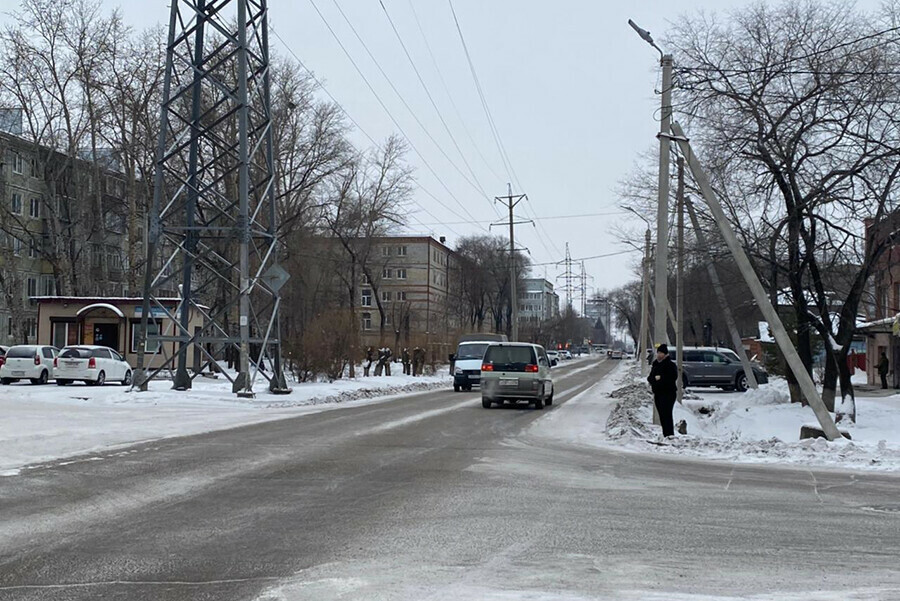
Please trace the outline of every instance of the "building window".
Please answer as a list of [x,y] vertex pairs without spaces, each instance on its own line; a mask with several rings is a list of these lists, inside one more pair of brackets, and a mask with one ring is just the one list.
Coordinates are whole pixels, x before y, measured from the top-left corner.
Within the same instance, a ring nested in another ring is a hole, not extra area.
[[398,291],[397,294],[397,300],[402,301],[406,301],[407,299],[407,295],[406,291]]
[[367,285],[371,283],[367,274],[363,273],[361,280],[361,283]]
[[391,247],[387,246],[384,246],[381,248],[382,252],[382,256],[390,256],[391,252]]
[[372,307],[372,293],[371,289],[362,289],[361,305],[365,307]]
[[21,194],[17,193],[12,193],[11,202],[11,210],[12,214],[17,215],[22,215],[23,207]]
[[362,329],[367,331],[372,329],[372,317],[371,313],[362,313]]
[[107,250],[107,262],[109,269],[114,270],[121,270],[122,266],[122,259],[117,248],[108,245]]
[[390,302],[392,299],[392,295],[391,291],[382,291],[382,301],[385,302]]
[[33,238],[28,241],[29,243],[28,254],[29,258],[37,258],[39,255],[37,244]]
[[383,318],[382,324],[386,326],[388,326],[392,325],[391,316],[386,314]]
[[391,279],[392,277],[392,273],[393,273],[391,269],[385,268],[382,273],[382,278],[385,279]]
[[12,244],[13,252],[14,256],[20,256],[22,251],[23,244],[22,240],[16,237],[12,237]]
[[27,288],[26,292],[28,297],[32,297],[37,296],[37,292],[38,284],[37,278],[31,277],[27,277]]
[[36,332],[37,320],[34,318],[29,318],[24,321],[26,335],[31,338],[33,338],[36,336]]
[[91,250],[91,266],[94,268],[98,268],[102,266],[102,260],[103,250],[100,245],[92,245]]
[[76,324],[71,322],[55,322],[51,324],[51,341],[53,345],[58,348],[62,348],[68,345],[72,345],[77,344],[77,331]]
[[[138,353],[138,339],[140,335],[141,325],[141,320],[132,321],[131,336],[131,353]],[[148,319],[147,326],[147,336],[158,336],[161,329],[161,321],[154,319]],[[160,340],[148,341],[145,344],[145,352],[150,353],[157,353],[159,349]]]
[[21,154],[14,152],[13,154],[12,167],[13,173],[22,174],[24,169],[24,160]]
[[398,246],[397,249],[397,255],[400,256],[407,256],[407,246],[403,245],[405,246]]
[[37,198],[31,198],[29,205],[29,217],[36,219],[40,217],[40,200]]
[[44,296],[51,296],[55,295],[55,279],[51,276],[43,276],[42,279],[41,294]]
[[400,279],[406,279],[407,277],[407,270],[405,269],[398,269],[397,272],[397,278]]

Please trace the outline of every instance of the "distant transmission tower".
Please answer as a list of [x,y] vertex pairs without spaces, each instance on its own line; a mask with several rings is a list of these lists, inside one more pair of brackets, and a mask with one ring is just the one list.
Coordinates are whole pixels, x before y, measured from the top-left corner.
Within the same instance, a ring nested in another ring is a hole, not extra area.
[[[224,358],[236,360],[236,376],[224,370],[238,396],[253,396],[253,384],[261,372],[274,392],[287,392],[281,364],[278,311],[280,304],[279,290],[289,276],[277,263],[278,247],[273,158],[267,10],[267,0],[171,0],[168,40],[153,201],[149,217],[147,256],[140,334],[140,340],[158,344],[162,358],[147,360],[144,343],[139,345],[136,385],[146,390],[147,381],[163,370],[174,371],[174,389],[189,389],[201,363],[216,369]],[[170,332],[148,331],[148,317],[165,316],[175,325]],[[180,286],[178,310],[161,301],[161,290],[173,290]],[[191,315],[202,315],[202,325],[190,330]],[[195,367],[193,375],[188,372],[189,350]],[[176,343],[171,354],[164,351]],[[270,370],[261,369],[268,362]]]
[[563,292],[565,293],[566,303],[567,308],[572,306],[575,289],[573,282],[574,278],[576,277],[572,270],[572,266],[573,262],[571,258],[568,241],[566,245],[565,259],[558,264],[564,265],[564,273],[558,276],[564,278]]

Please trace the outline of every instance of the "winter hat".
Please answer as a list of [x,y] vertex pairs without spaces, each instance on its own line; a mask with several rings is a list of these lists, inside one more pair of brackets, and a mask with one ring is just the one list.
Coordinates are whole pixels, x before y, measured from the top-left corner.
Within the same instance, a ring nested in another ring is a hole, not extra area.
[[665,354],[668,354],[668,348],[666,344],[662,343],[657,346],[657,352]]

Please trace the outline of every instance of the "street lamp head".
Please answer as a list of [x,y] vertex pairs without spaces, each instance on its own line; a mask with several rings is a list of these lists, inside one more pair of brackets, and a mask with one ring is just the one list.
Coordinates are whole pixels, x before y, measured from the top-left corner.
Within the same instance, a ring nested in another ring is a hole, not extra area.
[[628,23],[637,33],[640,37],[659,52],[662,58],[663,54],[661,49],[656,45],[649,31],[643,29],[636,24],[633,20],[629,19]]

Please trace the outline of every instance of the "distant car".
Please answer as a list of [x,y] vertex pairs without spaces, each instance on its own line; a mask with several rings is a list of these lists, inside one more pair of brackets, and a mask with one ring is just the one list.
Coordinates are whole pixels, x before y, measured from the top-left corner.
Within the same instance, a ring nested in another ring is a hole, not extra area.
[[565,360],[569,360],[573,359],[573,356],[570,350],[561,350],[560,352],[559,350],[560,357]]
[[612,350],[609,355],[609,359],[622,360],[624,357],[624,352],[620,350]]
[[497,343],[489,346],[484,355],[481,373],[482,406],[489,409],[493,403],[514,402],[524,400],[534,404],[535,409],[542,409],[544,405],[552,405],[554,391],[549,360],[544,348],[539,345],[524,343]]
[[[737,354],[731,349],[707,347],[685,347],[683,351],[683,386],[704,387],[718,387],[724,390],[736,390],[742,392],[746,391],[748,386],[747,378]],[[752,364],[752,369],[758,384],[768,384],[768,374],[760,364]],[[677,353],[674,349],[670,349],[670,356],[673,361],[677,361]]]
[[551,366],[557,365],[560,359],[559,352],[552,350],[547,350],[546,353],[550,362]]
[[116,381],[126,386],[130,385],[132,380],[132,368],[117,351],[104,346],[82,345],[64,347],[56,360],[56,380],[58,385],[63,386],[78,380],[90,385],[102,385],[109,381]]
[[58,351],[55,347],[38,345],[17,345],[8,348],[5,353],[4,361],[0,368],[0,384],[7,385],[22,379],[29,379],[32,384],[45,384],[54,377],[53,363]]

